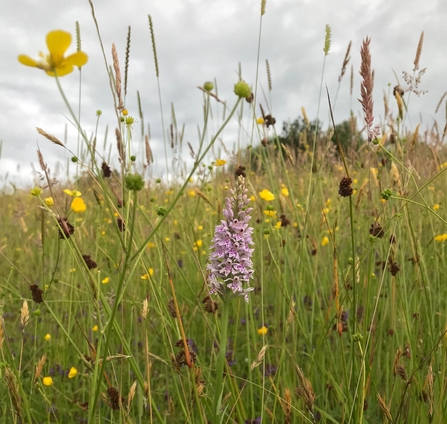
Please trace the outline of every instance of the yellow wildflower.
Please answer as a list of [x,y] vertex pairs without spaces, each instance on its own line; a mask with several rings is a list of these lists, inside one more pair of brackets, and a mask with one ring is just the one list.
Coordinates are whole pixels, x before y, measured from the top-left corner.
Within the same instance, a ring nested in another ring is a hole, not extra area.
[[64,189],[63,192],[68,195],[72,197],[79,197],[83,194],[80,191],[76,190],[74,190]]
[[215,166],[220,167],[220,166],[224,166],[227,162],[226,160],[221,159],[217,159],[215,162]]
[[437,211],[438,210],[440,209],[440,205],[438,204],[434,204],[433,206],[433,210]]
[[284,187],[281,190],[282,195],[286,197],[290,196],[289,195],[289,191],[288,188]]
[[45,341],[49,341],[51,339],[51,335],[49,333],[45,335],[44,338]]
[[443,242],[447,240],[447,234],[445,233],[441,235],[436,235],[434,238],[435,241],[439,242]]
[[128,110],[127,109],[123,109],[121,113],[122,113],[123,116],[127,116],[128,114]]
[[263,213],[267,216],[271,217],[275,216],[277,212],[275,211],[277,210],[264,210]]
[[45,198],[45,200],[44,200],[46,205],[49,207],[53,206],[54,204],[54,199],[51,197],[47,197],[49,198]]
[[53,381],[51,377],[49,376],[47,376],[43,378],[43,384],[46,386],[51,386],[53,383]]
[[77,375],[78,371],[75,367],[71,367],[69,373],[68,372],[68,377],[69,379],[73,378]]
[[148,277],[152,277],[154,273],[154,270],[151,268],[149,268],[148,271],[149,272],[145,274],[140,277],[141,279],[146,280],[150,278]]
[[275,198],[274,194],[269,191],[270,190],[264,189],[263,191],[259,193],[260,197],[264,200],[267,201],[271,201],[275,199]]
[[203,230],[203,226],[201,225],[200,224],[197,228],[198,231],[202,231]]
[[148,249],[149,248],[155,248],[156,246],[154,243],[150,242],[147,244]]
[[251,197],[250,195],[250,200],[254,202],[256,199],[256,198],[253,194]]
[[94,332],[98,331],[98,326],[96,325],[92,327],[92,331]]
[[264,124],[265,121],[264,120],[261,116],[260,118],[258,118],[256,122],[258,122],[256,123],[260,125]]
[[49,76],[55,76],[62,77],[72,72],[75,66],[80,67],[86,64],[88,60],[88,55],[81,51],[74,53],[66,57],[63,56],[71,43],[72,37],[68,32],[61,30],[55,30],[47,33],[46,41],[49,52],[46,56],[42,53],[38,53],[41,59],[37,61],[26,55],[19,55],[18,60],[22,65],[33,67],[44,70]]
[[189,189],[188,194],[190,197],[194,197],[196,194],[195,190],[190,190]]
[[268,328],[264,326],[263,326],[257,330],[258,334],[261,335],[266,335],[268,331]]
[[322,246],[326,246],[329,242],[329,238],[325,236],[324,236],[321,243]]
[[203,243],[202,240],[198,240],[197,239],[196,244],[197,247],[201,247]]
[[281,227],[281,221],[278,221],[275,225],[274,229],[275,228],[276,229],[280,229]]
[[170,240],[169,236],[168,238],[167,236],[165,239],[166,242],[169,242]]
[[85,212],[85,211],[87,207],[82,198],[78,197],[74,198],[71,204],[71,207],[72,211],[76,213],[80,213]]
[[34,187],[34,188],[30,190],[30,194],[33,196],[37,197],[38,196],[42,193],[43,190],[39,187],[35,186],[37,187]]
[[107,277],[102,280],[102,284],[108,284],[110,281],[110,279],[111,278]]

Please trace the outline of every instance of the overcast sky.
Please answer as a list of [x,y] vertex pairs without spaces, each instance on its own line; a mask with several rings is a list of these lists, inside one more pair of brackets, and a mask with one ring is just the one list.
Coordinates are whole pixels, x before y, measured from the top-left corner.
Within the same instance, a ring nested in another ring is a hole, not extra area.
[[[268,88],[264,61],[269,60],[272,78],[271,109],[281,131],[282,122],[300,117],[302,105],[313,120],[317,115],[326,23],[332,28],[332,43],[326,62],[324,80],[334,100],[338,85],[338,78],[348,43],[352,39],[351,62],[354,68],[354,92],[351,100],[349,92],[350,67],[342,81],[335,109],[336,122],[348,119],[350,107],[358,115],[360,44],[366,36],[371,37],[372,64],[375,71],[374,99],[376,122],[383,114],[383,92],[397,84],[393,69],[402,82],[402,71],[413,72],[413,63],[421,31],[426,33],[419,67],[427,69],[419,88],[429,92],[420,98],[412,95],[407,126],[411,129],[422,121],[423,128],[430,127],[436,119],[442,128],[445,122],[445,107],[435,115],[436,106],[447,87],[447,0],[268,0],[262,26],[258,94],[258,102],[269,108],[262,94]],[[197,127],[203,124],[203,94],[196,88],[208,80],[217,80],[220,97],[231,107],[235,99],[232,89],[238,77],[238,63],[241,63],[243,77],[250,85],[255,82],[260,13],[260,0],[95,0],[94,5],[105,49],[111,64],[111,45],[115,42],[123,66],[128,25],[133,29],[126,105],[131,115],[138,117],[136,91],[140,90],[144,121],[151,124],[151,143],[157,165],[155,173],[161,175],[165,170],[159,102],[147,14],[152,15],[158,54],[162,98],[166,129],[171,121],[171,102],[174,106],[178,126],[185,124],[185,140],[197,147]],[[68,155],[62,149],[39,136],[34,128],[39,127],[63,140],[67,123],[69,147],[76,149],[76,131],[67,120],[68,114],[54,81],[42,71],[19,64],[16,55],[25,54],[36,58],[39,51],[46,52],[45,36],[52,29],[62,29],[73,33],[73,43],[68,52],[75,52],[75,21],[80,21],[83,49],[90,57],[82,72],[82,123],[89,134],[95,129],[97,109],[103,110],[98,129],[98,144],[102,145],[106,126],[110,125],[108,140],[114,143],[116,121],[107,76],[88,0],[0,0],[0,96],[3,106],[0,116],[0,136],[3,146],[0,162],[0,176],[8,181],[32,183],[31,163],[37,164],[37,141],[47,162],[53,170],[59,161],[65,170]],[[71,103],[77,108],[79,72],[75,72],[60,79]],[[232,150],[237,137],[236,122],[222,137],[228,150]],[[323,95],[319,115],[327,128],[328,114],[327,100]],[[134,126],[135,153],[140,153],[140,124]],[[221,109],[216,108],[210,134],[217,129],[221,119]],[[244,110],[244,126],[250,128],[248,108]],[[241,141],[247,143],[249,134],[241,135]],[[225,156],[216,150],[214,157]],[[393,97],[389,105],[396,109]],[[190,153],[185,145],[184,157]]]

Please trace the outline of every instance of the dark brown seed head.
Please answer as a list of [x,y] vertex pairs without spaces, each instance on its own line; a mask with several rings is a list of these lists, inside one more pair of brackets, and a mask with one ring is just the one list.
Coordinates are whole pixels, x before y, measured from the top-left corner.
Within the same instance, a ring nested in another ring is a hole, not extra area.
[[379,223],[376,222],[372,224],[371,225],[369,232],[372,236],[376,237],[381,238],[384,236],[384,232],[382,227],[381,227]]
[[108,166],[106,162],[103,162],[101,167],[102,169],[104,179],[105,178],[110,178],[112,174],[110,167]]
[[43,290],[39,288],[39,286],[35,284],[29,286],[32,296],[33,301],[36,303],[41,303],[43,302],[43,298],[42,293],[43,295]]
[[339,186],[339,190],[338,193],[343,197],[348,197],[352,195],[353,191],[352,186],[351,188],[352,180],[352,179],[348,177],[343,177],[340,182]]
[[168,310],[170,314],[173,318],[177,318],[176,308],[175,307],[174,300],[172,299],[171,298],[168,302]]
[[211,298],[210,296],[206,296],[202,301],[202,302],[204,305],[204,310],[209,313],[213,314],[216,313],[219,307],[218,303],[214,302]]
[[64,218],[58,218],[58,223],[60,227],[58,232],[60,240],[61,239],[68,239],[73,234],[75,230],[73,226],[68,220],[65,216]]
[[92,259],[90,255],[82,255],[82,257],[84,260],[88,268],[89,269],[93,269],[97,268],[97,263]]
[[246,170],[245,166],[242,166],[240,165],[236,168],[235,173],[235,177],[238,178],[239,176],[246,177],[245,168]]
[[109,387],[107,390],[108,397],[110,402],[110,405],[113,410],[117,410],[120,409],[120,395],[118,390],[113,387]]

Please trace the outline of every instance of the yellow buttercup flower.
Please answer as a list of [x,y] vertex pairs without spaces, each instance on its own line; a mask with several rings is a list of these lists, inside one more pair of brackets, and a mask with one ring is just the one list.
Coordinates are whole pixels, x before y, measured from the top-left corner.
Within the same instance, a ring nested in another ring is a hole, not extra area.
[[447,239],[447,234],[443,233],[445,234],[440,235],[436,235],[434,238],[435,241],[440,242],[445,242]]
[[92,331],[94,332],[98,331],[98,326],[96,325],[92,327]]
[[258,334],[261,335],[266,335],[268,331],[268,328],[264,326],[263,326],[257,330]]
[[55,76],[62,77],[72,72],[75,66],[77,67],[81,67],[87,63],[88,59],[87,54],[81,51],[72,54],[66,57],[63,56],[71,43],[72,37],[70,33],[62,30],[55,30],[47,33],[46,41],[49,52],[49,54],[45,55],[40,51],[39,55],[41,59],[37,61],[26,55],[19,55],[18,60],[22,65],[33,67],[44,70],[49,76]]
[[440,205],[438,204],[434,204],[433,206],[433,210],[437,211],[438,210],[440,209]]
[[70,379],[76,376],[78,372],[76,368],[75,367],[71,367],[69,372],[68,374],[68,378]]
[[264,210],[263,213],[267,216],[271,217],[275,216],[277,212],[274,210]]
[[258,122],[256,123],[260,125],[264,124],[265,121],[264,120],[261,116],[260,118],[257,118],[256,122]]
[[271,201],[275,199],[275,198],[274,194],[269,191],[270,190],[264,189],[263,191],[259,193],[260,197],[264,200],[267,201]]
[[78,213],[85,212],[85,211],[87,207],[82,198],[78,197],[74,198],[71,204],[71,209],[74,211],[72,212]]
[[221,159],[217,159],[215,162],[215,166],[219,167],[224,165],[228,162],[225,160]]
[[54,205],[54,201],[52,197],[47,197],[49,198],[45,198],[45,201],[44,199],[46,205],[49,207],[53,206]]
[[45,335],[44,338],[45,341],[49,341],[51,339],[51,335],[49,333]]
[[107,277],[102,280],[102,284],[108,284],[110,281],[110,279],[111,278]]
[[74,190],[64,189],[63,192],[68,195],[72,197],[79,197],[83,194],[80,191],[76,190]]
[[329,238],[325,236],[326,237],[323,237],[321,244],[322,246],[326,246],[329,242]]
[[43,378],[43,384],[46,386],[51,386],[53,383],[53,381],[51,377],[49,376]]
[[289,196],[289,192],[288,188],[284,187],[281,190],[282,195],[286,197]]

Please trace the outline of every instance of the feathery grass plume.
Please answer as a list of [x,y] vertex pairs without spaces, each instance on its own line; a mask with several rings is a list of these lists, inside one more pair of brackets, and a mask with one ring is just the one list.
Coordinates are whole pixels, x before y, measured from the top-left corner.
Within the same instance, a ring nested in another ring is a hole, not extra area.
[[284,395],[283,399],[280,399],[280,404],[284,414],[284,424],[290,424],[291,422],[291,417],[292,403],[291,392],[289,388],[284,389]]
[[378,393],[376,394],[377,398],[380,407],[388,421],[391,423],[393,422],[393,419],[389,408],[386,404],[386,402],[384,398]]
[[147,135],[145,135],[145,154],[148,167],[153,161],[153,158],[152,153],[149,142],[149,136]]
[[144,120],[142,108],[141,104],[141,100],[139,91],[137,89],[137,99],[139,115],[141,127],[141,136],[145,135],[144,134]]
[[250,371],[251,371],[257,367],[262,363],[265,356],[266,352],[268,348],[268,345],[264,345],[259,352],[256,359],[252,362],[250,369]]
[[149,305],[149,299],[146,297],[143,302],[141,313],[142,317],[145,319],[146,319],[148,315]]
[[127,399],[127,411],[129,414],[130,410],[131,404],[136,392],[137,381],[134,381],[134,382],[131,387],[130,386],[129,393]]
[[362,78],[361,89],[361,99],[358,100],[361,103],[364,114],[364,119],[366,124],[368,136],[368,141],[371,142],[380,135],[380,128],[377,126],[373,128],[374,121],[373,108],[373,98],[372,94],[373,88],[373,75],[371,67],[370,43],[371,39],[368,37],[363,40],[361,48],[361,61],[360,74]]
[[24,420],[22,408],[22,402],[21,397],[19,391],[19,386],[15,374],[6,366],[4,370],[4,375],[6,382],[7,387],[9,391],[11,400],[14,410],[16,414],[19,418],[19,422],[25,422]]
[[302,111],[303,119],[306,125],[306,128],[309,129],[310,127],[310,122],[307,115],[306,110],[304,106],[302,106],[301,111]]
[[124,96],[128,95],[127,94],[127,87],[128,75],[129,61],[130,53],[131,33],[131,28],[132,27],[128,26],[128,31],[126,43],[125,59],[124,80]]
[[118,127],[115,131],[117,143],[117,148],[119,155],[120,158],[123,163],[125,163],[125,151],[122,139],[121,131],[120,131]]
[[149,26],[151,35],[152,46],[153,50],[155,67],[156,72],[156,76],[158,79],[159,75],[159,70],[157,54],[155,39],[154,32],[153,24],[151,15],[148,15]]
[[121,75],[119,63],[118,55],[115,44],[113,42],[112,44],[112,54],[113,66],[115,73],[115,89],[118,99],[118,104],[117,108],[120,112],[121,111],[125,108],[124,107],[122,96],[122,90]]
[[428,367],[428,371],[426,379],[424,383],[423,392],[427,394],[427,398],[429,405],[429,415],[431,416],[433,415],[434,397],[434,389],[433,382],[434,384],[433,369],[431,363]]
[[326,25],[325,30],[325,34],[324,49],[325,56],[327,56],[329,52],[331,43],[331,27],[328,25]]
[[47,165],[44,161],[43,156],[39,148],[38,147],[37,152],[38,158],[40,166],[43,172],[47,170]]
[[272,91],[272,83],[271,72],[269,62],[270,61],[266,60],[266,70],[267,74],[268,84],[269,91]]
[[43,368],[46,362],[46,354],[44,354],[41,358],[36,366],[36,368],[34,378],[34,383],[40,378]]
[[281,142],[281,146],[284,151],[286,155],[290,161],[293,167],[295,167],[295,162],[290,151],[286,145],[282,143]]
[[397,103],[399,116],[400,120],[403,120],[404,112],[404,107],[402,98],[400,93],[399,90],[394,90],[394,95],[396,99]]
[[261,16],[263,16],[264,15],[266,10],[266,6],[267,0],[261,0]]
[[352,64],[351,64],[350,81],[350,95],[351,97],[353,93],[354,81],[354,68]]
[[201,198],[207,203],[214,209],[214,206],[210,200],[202,191],[197,188],[195,188],[195,191],[200,198]]
[[22,329],[23,332],[28,323],[30,314],[28,305],[27,300],[24,300],[21,309],[21,313],[20,317]]
[[419,70],[419,62],[422,50],[423,43],[424,37],[424,31],[422,31],[418,44],[415,58],[414,63],[414,67],[413,71],[415,71]]
[[311,382],[305,377],[303,372],[299,366],[295,364],[295,366],[299,379],[301,386],[297,387],[296,392],[297,396],[301,398],[304,402],[309,412],[313,415],[313,405],[316,398]]
[[350,60],[350,51],[352,43],[352,41],[350,41],[343,61],[341,72],[338,78],[338,82],[342,82],[341,81],[346,71],[346,68]]
[[52,142],[63,147],[65,147],[63,143],[53,135],[49,134],[42,129],[38,127],[36,127],[37,130],[39,134],[43,136]]

